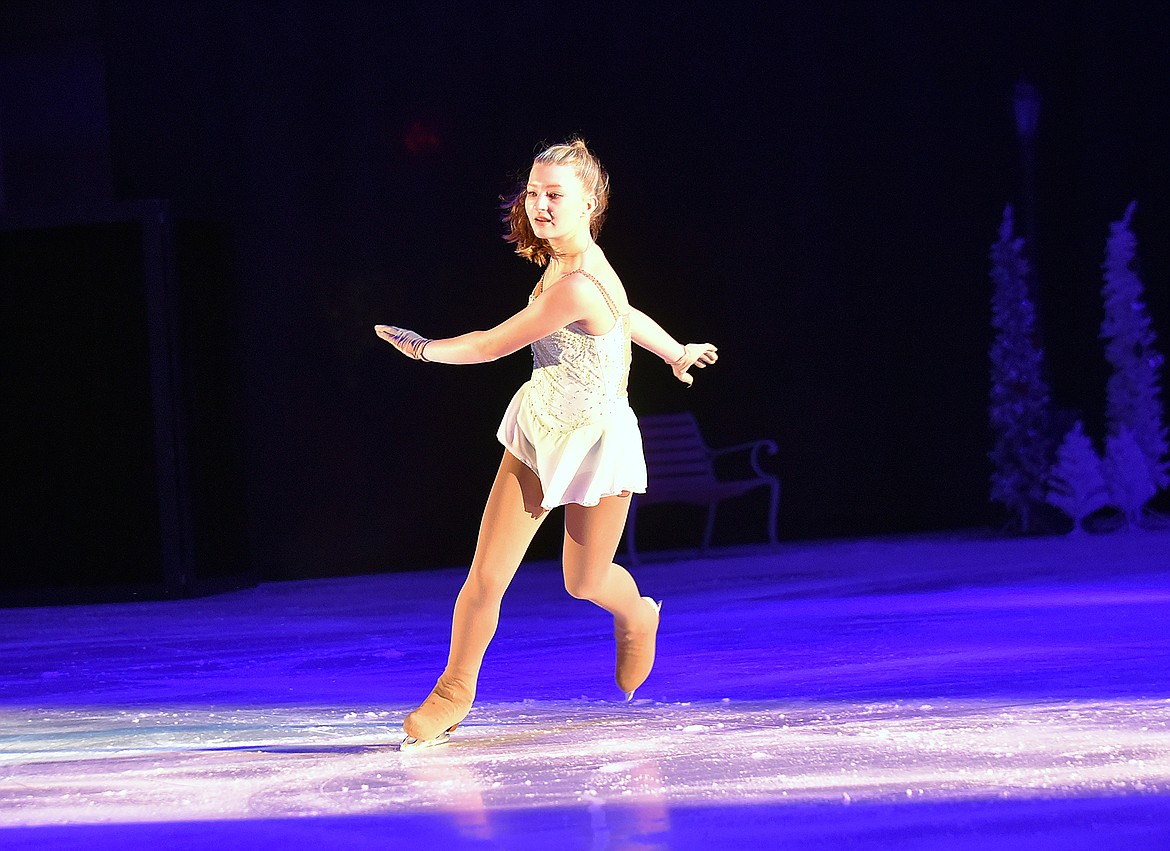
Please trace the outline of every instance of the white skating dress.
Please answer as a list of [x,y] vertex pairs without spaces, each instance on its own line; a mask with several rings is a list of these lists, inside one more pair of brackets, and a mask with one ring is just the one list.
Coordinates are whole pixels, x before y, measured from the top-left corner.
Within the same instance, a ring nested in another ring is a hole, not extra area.
[[628,492],[645,493],[647,475],[640,433],[635,415],[629,405],[626,389],[631,355],[630,316],[621,314],[601,283],[587,271],[576,270],[590,279],[599,289],[616,320],[612,329],[601,336],[588,335],[575,322],[532,343],[534,368],[531,379],[520,386],[505,413],[496,436],[505,448],[539,475],[543,490],[542,506],[546,509],[573,502],[592,507],[604,497]]

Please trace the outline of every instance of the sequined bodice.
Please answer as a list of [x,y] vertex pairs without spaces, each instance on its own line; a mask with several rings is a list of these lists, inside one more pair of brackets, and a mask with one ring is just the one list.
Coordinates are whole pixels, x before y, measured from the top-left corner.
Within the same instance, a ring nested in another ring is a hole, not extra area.
[[529,390],[530,403],[543,420],[569,430],[591,423],[618,409],[628,407],[627,382],[631,357],[631,316],[620,313],[600,283],[591,275],[585,274],[597,285],[615,317],[614,326],[604,334],[596,336],[587,334],[575,322],[532,343],[533,372]]

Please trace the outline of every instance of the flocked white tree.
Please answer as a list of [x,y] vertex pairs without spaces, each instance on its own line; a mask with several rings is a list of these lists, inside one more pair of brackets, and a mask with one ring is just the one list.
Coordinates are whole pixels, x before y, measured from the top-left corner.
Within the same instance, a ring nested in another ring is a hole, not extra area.
[[[1146,500],[1170,483],[1168,430],[1164,424],[1158,374],[1164,359],[1155,347],[1155,336],[1143,299],[1143,284],[1135,267],[1137,241],[1129,225],[1137,202],[1131,202],[1121,220],[1111,224],[1105,255],[1103,295],[1105,312],[1100,335],[1106,342],[1106,357],[1113,370],[1107,386],[1106,413],[1112,448],[1107,451],[1107,457],[1113,454],[1111,488],[1122,488],[1130,500],[1147,491]],[[1127,446],[1131,440],[1139,450],[1148,483],[1141,482],[1143,469]],[[1132,524],[1138,519],[1120,504]],[[1123,476],[1128,483],[1122,486],[1117,476]]]
[[1024,531],[1030,530],[1032,513],[1036,507],[1044,502],[1050,461],[1050,443],[1047,436],[1049,393],[1043,373],[1043,351],[1037,341],[1036,312],[1028,287],[1029,267],[1024,255],[1024,240],[1013,235],[1013,208],[1009,204],[1005,209],[998,239],[991,250],[992,306],[992,323],[994,335],[990,350],[991,382],[989,417],[995,441],[989,456],[992,462],[991,499],[1001,503],[1014,515]]
[[1050,474],[1047,501],[1061,510],[1074,521],[1073,533],[1081,531],[1085,517],[1111,503],[1111,494],[1102,470],[1102,460],[1093,446],[1089,437],[1084,433],[1082,424],[1079,420],[1065,437],[1057,452],[1057,459]]
[[1108,436],[1106,442],[1106,452],[1102,468],[1110,494],[1110,503],[1118,508],[1124,515],[1129,526],[1134,529],[1142,524],[1144,506],[1155,494],[1157,490],[1150,475],[1147,459],[1134,434],[1127,426],[1121,425],[1116,433]]

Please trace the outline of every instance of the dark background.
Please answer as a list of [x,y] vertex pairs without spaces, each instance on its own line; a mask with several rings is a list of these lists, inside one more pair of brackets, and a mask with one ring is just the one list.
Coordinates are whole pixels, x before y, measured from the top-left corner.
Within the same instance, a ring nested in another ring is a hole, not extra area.
[[[1150,2],[780,2],[767,4],[220,2],[9,2],[0,5],[0,213],[149,198],[171,199],[230,229],[232,298],[222,313],[238,380],[249,567],[272,579],[465,564],[500,451],[493,434],[506,402],[531,367],[524,353],[490,365],[456,368],[409,363],[372,335],[375,322],[396,323],[435,337],[490,326],[521,306],[538,273],[502,243],[495,205],[541,144],[582,133],[612,174],[612,210],[600,240],[635,302],[681,339],[717,342],[722,360],[686,391],[653,356],[636,356],[630,396],[640,414],[694,409],[713,445],[774,437],[784,486],[779,529],[786,539],[1000,526],[1005,518],[987,499],[988,254],[1005,204],[1023,196],[1011,91],[1026,76],[1043,96],[1037,156],[1036,211],[1041,305],[1054,397],[1101,441],[1106,367],[1099,341],[1100,268],[1108,226],[1137,198],[1135,225],[1149,305],[1163,353],[1170,341],[1170,5]],[[643,547],[694,545],[700,521],[679,507],[647,526]],[[726,508],[716,539],[747,540],[762,535],[763,500]],[[554,555],[558,535],[546,528],[533,554]]]

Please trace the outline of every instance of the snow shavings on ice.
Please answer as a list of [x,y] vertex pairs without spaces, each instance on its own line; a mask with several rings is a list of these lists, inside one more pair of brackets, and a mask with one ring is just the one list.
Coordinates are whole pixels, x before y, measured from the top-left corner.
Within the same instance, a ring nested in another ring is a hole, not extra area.
[[442,812],[464,827],[487,824],[495,812],[551,811],[579,813],[588,830],[619,823],[610,808],[632,806],[643,823],[678,832],[680,807],[752,806],[771,823],[801,804],[916,806],[994,806],[1005,801],[1165,800],[1170,794],[1170,615],[1170,535],[1149,534],[1087,540],[861,542],[795,546],[741,558],[648,565],[637,572],[642,588],[666,598],[657,669],[632,705],[623,702],[612,681],[612,636],[604,613],[565,596],[556,571],[543,566],[523,571],[507,600],[499,636],[488,655],[476,707],[446,746],[400,753],[401,719],[428,691],[443,656],[457,572],[384,576],[270,586],[204,600],[52,609],[0,611],[0,826],[183,822]]

